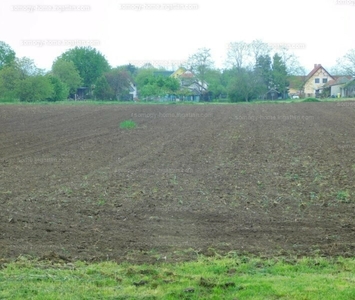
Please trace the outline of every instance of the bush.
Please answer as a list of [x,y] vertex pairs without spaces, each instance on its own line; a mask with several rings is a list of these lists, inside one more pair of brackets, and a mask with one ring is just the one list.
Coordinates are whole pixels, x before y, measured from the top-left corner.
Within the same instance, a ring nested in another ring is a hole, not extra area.
[[132,120],[126,120],[120,123],[120,128],[123,129],[129,129],[134,128],[136,127],[136,123]]

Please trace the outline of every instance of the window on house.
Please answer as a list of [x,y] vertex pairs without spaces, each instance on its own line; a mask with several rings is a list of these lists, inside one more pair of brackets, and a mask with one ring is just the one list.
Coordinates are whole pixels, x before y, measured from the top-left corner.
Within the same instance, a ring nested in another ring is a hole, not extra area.
[[319,78],[315,78],[315,83],[319,83],[320,81],[320,79]]
[[322,81],[322,83],[327,83],[327,78],[323,78]]

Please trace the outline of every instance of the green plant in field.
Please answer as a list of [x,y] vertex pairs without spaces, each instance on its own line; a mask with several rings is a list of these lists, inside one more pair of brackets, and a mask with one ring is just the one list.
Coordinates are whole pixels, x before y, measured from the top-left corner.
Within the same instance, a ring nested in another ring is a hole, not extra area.
[[349,203],[350,201],[350,195],[348,191],[345,191],[341,190],[343,191],[338,191],[337,195],[336,196],[337,200],[340,200],[342,202]]
[[177,179],[176,173],[170,181],[171,181],[171,184],[176,185],[178,184]]
[[136,127],[136,123],[132,120],[126,120],[120,123],[120,128],[123,129],[131,129]]
[[106,201],[103,197],[100,197],[97,203],[98,206],[101,206],[105,205]]

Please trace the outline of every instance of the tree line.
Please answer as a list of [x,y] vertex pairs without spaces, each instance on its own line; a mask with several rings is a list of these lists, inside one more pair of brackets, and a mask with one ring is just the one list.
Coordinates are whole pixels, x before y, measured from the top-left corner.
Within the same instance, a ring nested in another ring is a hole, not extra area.
[[[4,42],[0,41],[0,100],[5,101],[17,100],[29,102],[38,101],[58,101],[77,97],[78,88],[85,87],[85,97],[90,99],[120,101],[132,100],[131,92],[135,87],[138,91],[138,97],[144,99],[174,95],[179,98],[193,93],[187,86],[193,84],[201,99],[211,101],[216,99],[228,101],[248,101],[256,99],[266,99],[272,95],[284,99],[288,97],[289,80],[291,76],[301,75],[306,76],[305,69],[300,65],[296,56],[285,48],[274,49],[260,40],[255,40],[250,43],[242,42],[234,42],[229,44],[227,55],[226,66],[223,70],[215,68],[210,49],[201,48],[191,55],[181,67],[195,75],[187,84],[183,85],[180,79],[169,76],[158,75],[167,71],[163,68],[156,68],[149,64],[139,67],[130,64],[116,67],[112,67],[102,53],[91,47],[76,47],[68,50],[55,59],[49,72],[36,67],[33,60],[26,57],[18,58],[14,50]],[[338,60],[338,66],[335,70],[338,74],[355,76],[355,50],[351,50]]]

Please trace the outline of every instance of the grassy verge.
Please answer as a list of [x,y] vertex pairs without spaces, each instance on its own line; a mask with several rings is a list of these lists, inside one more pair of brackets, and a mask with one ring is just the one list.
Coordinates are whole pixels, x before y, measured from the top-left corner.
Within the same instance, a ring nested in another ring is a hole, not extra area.
[[96,101],[92,100],[78,101],[67,101],[47,102],[45,101],[33,102],[7,101],[0,100],[0,105],[74,105],[126,105],[172,105],[170,104],[179,105],[242,105],[265,104],[287,104],[291,103],[314,102],[331,102],[354,101],[354,98],[328,98],[319,100],[318,99],[312,100],[303,99],[273,100],[255,100],[248,102],[193,102],[189,101],[183,102],[156,102],[152,101],[146,102],[136,102],[128,101],[130,102],[116,101]]
[[330,259],[320,258],[282,259],[266,259],[231,256],[229,257],[201,257],[196,261],[172,264],[162,263],[153,265],[117,264],[113,262],[106,262],[91,264],[80,262],[61,264],[31,260],[21,257],[15,262],[3,264],[0,273],[0,299],[112,299],[338,299],[355,299],[355,258],[343,258]]

